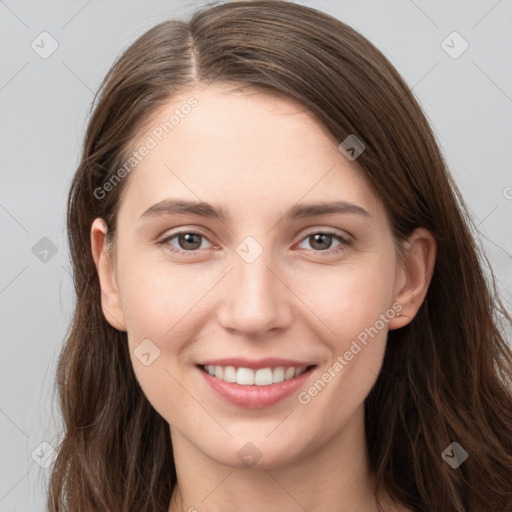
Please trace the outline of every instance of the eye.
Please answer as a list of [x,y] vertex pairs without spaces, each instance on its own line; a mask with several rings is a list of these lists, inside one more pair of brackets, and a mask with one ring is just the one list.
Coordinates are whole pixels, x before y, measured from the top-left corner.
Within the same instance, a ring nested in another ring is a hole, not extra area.
[[[182,232],[175,233],[168,236],[159,242],[160,245],[165,245],[173,252],[194,254],[197,249],[202,249],[202,240],[206,240],[206,237],[202,234],[190,231],[180,231]],[[177,246],[171,243],[172,239],[176,239]]]
[[[326,231],[318,231],[307,234],[303,241],[308,241],[314,252],[322,252],[335,253],[343,250],[350,245],[351,241],[332,231],[324,230]],[[332,246],[333,239],[339,240],[339,244],[333,249],[329,248]]]
[[[190,231],[182,231],[169,235],[157,243],[160,245],[164,245],[173,252],[182,254],[193,255],[197,253],[199,249],[204,249],[203,241],[207,240],[206,236],[196,232]],[[336,253],[345,249],[351,244],[351,240],[343,237],[335,232],[327,230],[311,232],[304,237],[301,243],[308,240],[313,252],[325,252],[329,254]],[[338,245],[331,249],[333,240],[339,240]],[[171,242],[176,239],[175,243]]]

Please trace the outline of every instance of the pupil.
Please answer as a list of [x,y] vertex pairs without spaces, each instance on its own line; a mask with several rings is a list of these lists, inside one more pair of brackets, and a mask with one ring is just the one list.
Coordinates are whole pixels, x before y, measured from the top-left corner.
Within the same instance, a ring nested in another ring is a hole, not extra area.
[[200,242],[198,246],[197,240],[195,243],[193,240],[197,235],[191,233],[181,234],[181,238],[182,242],[184,240],[185,245],[187,244],[191,244],[195,247],[191,247],[189,246],[184,248],[192,249],[190,248],[194,249],[200,246]]
[[[320,243],[327,243],[329,246],[332,238],[332,235],[326,234],[317,234],[313,236],[314,242],[313,246],[317,245],[317,240],[320,239]],[[320,247],[320,249],[326,249],[326,247]]]

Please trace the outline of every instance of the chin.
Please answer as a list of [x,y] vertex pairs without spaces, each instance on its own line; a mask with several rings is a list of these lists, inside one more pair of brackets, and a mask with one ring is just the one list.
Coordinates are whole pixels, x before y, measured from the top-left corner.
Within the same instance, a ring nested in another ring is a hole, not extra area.
[[[286,437],[286,442],[282,442],[277,436],[273,440],[265,438],[260,432],[256,432],[253,437],[244,434],[243,438],[236,437],[225,444],[221,452],[212,453],[211,449],[203,452],[216,462],[235,469],[262,470],[274,469],[295,462],[300,456],[301,450],[307,448],[301,446],[300,440],[295,440],[288,435]],[[220,442],[218,446],[222,446]]]

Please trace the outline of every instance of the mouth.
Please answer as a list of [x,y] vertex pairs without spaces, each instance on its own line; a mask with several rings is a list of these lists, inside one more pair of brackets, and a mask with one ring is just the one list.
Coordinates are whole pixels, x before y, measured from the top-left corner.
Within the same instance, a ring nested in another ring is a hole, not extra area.
[[[279,366],[270,362],[264,364],[243,362],[239,365],[235,363],[229,364],[197,364],[196,366],[200,374],[206,383],[209,390],[229,404],[250,409],[260,409],[270,407],[283,400],[299,390],[314,371],[317,365],[308,365],[301,363],[290,364],[280,361]],[[250,364],[254,368],[248,368]]]
[[215,365],[198,365],[199,368],[213,377],[228,383],[234,383],[244,386],[268,386],[290,380],[298,377],[316,365],[304,366],[287,366],[267,367],[256,369],[249,368],[241,366],[239,367],[228,365],[229,366]]

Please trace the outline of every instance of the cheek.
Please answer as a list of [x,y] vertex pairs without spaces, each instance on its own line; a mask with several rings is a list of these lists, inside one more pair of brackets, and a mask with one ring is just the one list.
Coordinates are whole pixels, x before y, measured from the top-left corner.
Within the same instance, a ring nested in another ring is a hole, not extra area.
[[205,269],[201,271],[191,265],[175,265],[166,264],[161,261],[144,261],[133,258],[123,268],[120,264],[119,276],[123,286],[121,291],[123,307],[128,333],[128,342],[133,368],[140,385],[149,400],[158,412],[170,423],[178,417],[186,417],[186,411],[191,411],[192,417],[197,417],[198,412],[180,383],[185,383],[190,377],[190,367],[193,362],[189,352],[195,346],[194,341],[200,337],[205,322],[211,319],[215,309],[211,309],[205,314],[205,307],[213,287],[219,278]]
[[332,269],[323,279],[319,276],[310,278],[302,286],[298,281],[294,287],[297,295],[301,297],[309,308],[322,323],[333,340],[340,345],[340,349],[344,348],[344,342],[356,338],[361,332],[375,324],[379,320],[380,315],[390,310],[393,299],[394,272],[392,268],[382,262],[373,261],[369,257],[368,261]]
[[184,320],[190,321],[189,315],[194,315],[194,309],[201,306],[198,302],[208,291],[212,286],[207,273],[199,272],[205,277],[198,280],[198,271],[185,266],[166,266],[157,262],[153,264],[148,261],[137,263],[135,259],[120,269],[120,280],[123,284],[121,291],[123,309],[128,330],[134,339],[139,338],[153,337],[158,340],[170,337],[178,330]]
[[[321,398],[314,400],[318,407],[326,407],[325,414],[343,415],[357,407],[365,399],[376,379],[381,367],[385,350],[389,322],[395,315],[395,311],[392,307],[394,270],[382,261],[370,260],[366,264],[354,265],[349,268],[340,268],[335,272],[331,272],[325,285],[320,285],[318,280],[314,286],[309,288],[307,304],[320,318],[324,327],[322,331],[326,333],[321,339],[329,354],[315,387],[305,390],[304,403],[321,394]],[[331,404],[342,400],[347,411],[329,412]]]
[[180,384],[185,381],[188,368],[183,362],[187,345],[195,338],[194,325],[194,313],[197,317],[198,300],[208,292],[207,277],[190,286],[192,276],[181,267],[165,274],[158,270],[158,266],[147,263],[137,265],[130,262],[130,266],[125,267],[122,295],[123,299],[123,307],[128,333],[128,341],[131,360],[136,377],[145,395],[153,406],[170,424],[178,418],[197,417],[197,411]]

